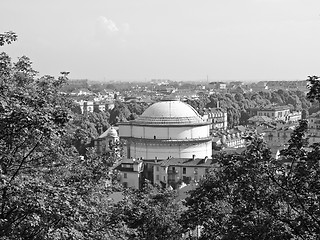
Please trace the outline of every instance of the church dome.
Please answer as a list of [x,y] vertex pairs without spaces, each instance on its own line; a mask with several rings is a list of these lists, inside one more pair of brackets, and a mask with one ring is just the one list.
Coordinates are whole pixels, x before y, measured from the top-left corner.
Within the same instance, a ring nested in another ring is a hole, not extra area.
[[188,124],[195,125],[203,125],[207,123],[201,117],[195,109],[189,105],[183,102],[179,101],[162,101],[155,103],[145,110],[143,114],[133,122],[137,124],[150,125],[184,125]]

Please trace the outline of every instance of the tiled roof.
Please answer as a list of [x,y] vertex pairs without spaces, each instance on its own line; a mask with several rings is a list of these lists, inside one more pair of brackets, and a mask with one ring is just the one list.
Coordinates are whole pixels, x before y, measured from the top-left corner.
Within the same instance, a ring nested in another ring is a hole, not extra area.
[[202,158],[198,158],[192,159],[194,158],[189,159],[183,158],[170,158],[166,160],[160,160],[156,163],[154,164],[157,164],[161,166],[185,166],[204,167],[209,167],[214,165],[218,162],[215,161],[217,160],[209,159],[206,160]]

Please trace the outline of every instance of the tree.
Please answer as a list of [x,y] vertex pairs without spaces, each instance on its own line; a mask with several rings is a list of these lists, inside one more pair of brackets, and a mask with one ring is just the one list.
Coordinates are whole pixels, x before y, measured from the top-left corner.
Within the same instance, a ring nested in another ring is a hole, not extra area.
[[288,148],[281,151],[282,161],[284,164],[278,165],[276,174],[269,175],[272,180],[277,186],[277,190],[275,194],[282,201],[283,209],[273,209],[270,211],[290,227],[294,232],[296,236],[302,239],[318,239],[320,232],[320,168],[319,164],[320,144],[318,143],[308,147],[308,140],[306,136],[307,132],[307,120],[302,120],[299,125],[292,134]]
[[192,192],[186,202],[187,209],[182,218],[184,231],[188,231],[198,226],[202,228],[201,239],[318,239],[320,235],[320,167],[319,161],[320,147],[319,143],[309,146],[306,135],[307,127],[307,120],[302,120],[291,136],[288,147],[281,151],[281,161],[271,158],[270,151],[260,138],[250,138],[251,143],[243,153],[239,154],[222,155],[218,158],[219,168],[215,170],[202,181],[197,189]]
[[159,187],[154,187],[147,182],[141,190],[127,189],[124,194],[124,199],[118,203],[114,205],[111,215],[107,222],[108,226],[112,227],[117,233],[118,238],[127,239],[157,240],[166,239],[180,239],[181,235],[181,228],[178,222],[182,209],[180,204],[175,201],[175,192],[167,189],[162,189]]
[[129,116],[130,118],[131,113],[127,106],[123,103],[119,101],[117,101],[115,102],[115,106],[110,112],[110,117],[109,121],[111,125],[115,124],[119,122],[128,120]]
[[[60,94],[60,88],[66,80],[67,72],[57,79],[47,76],[36,78],[37,72],[33,70],[31,60],[23,55],[16,63],[12,63],[10,57],[4,53],[0,53],[0,153],[0,236],[4,239],[108,239],[108,231],[102,223],[108,212],[108,203],[107,199],[110,189],[106,186],[106,182],[109,178],[109,165],[108,160],[101,157],[89,157],[81,158],[71,142],[73,132],[68,130],[71,114],[69,100]],[[7,43],[14,39],[15,34],[0,35],[1,43]]]
[[6,44],[10,44],[15,41],[17,40],[17,36],[14,32],[10,31],[8,32],[6,32],[2,34],[0,34],[0,46],[2,46]]
[[307,81],[309,82],[308,84],[309,92],[307,94],[307,98],[312,102],[316,101],[320,102],[320,84],[319,77],[317,76],[308,76],[308,77]]
[[251,143],[243,153],[222,155],[217,159],[219,167],[206,177],[195,190],[191,191],[190,197],[186,199],[186,205],[187,209],[182,218],[184,230],[187,231],[200,227],[202,231],[200,239],[291,239],[291,233],[287,230],[285,225],[266,210],[265,205],[275,205],[278,199],[272,198],[274,187],[267,175],[265,169],[270,163],[271,156],[270,151],[265,144],[260,138],[253,138]]

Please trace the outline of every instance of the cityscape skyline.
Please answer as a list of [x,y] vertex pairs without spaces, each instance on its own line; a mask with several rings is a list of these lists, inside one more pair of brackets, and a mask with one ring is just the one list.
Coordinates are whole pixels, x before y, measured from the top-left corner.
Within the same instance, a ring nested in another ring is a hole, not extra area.
[[13,0],[4,0],[2,4],[2,13],[0,17],[0,32],[13,31],[18,34],[18,41],[10,45],[2,47],[0,51],[5,51],[16,60],[19,56],[26,55],[34,62],[34,67],[42,75],[47,74],[57,76],[62,71],[70,71],[69,77],[73,79],[86,79],[100,81],[118,80],[123,81],[140,81],[163,78],[178,81],[205,81],[208,75],[208,81],[228,81],[304,80],[309,75],[317,75],[319,70],[319,57],[320,47],[318,43],[320,36],[320,2],[315,0],[249,0],[207,1],[197,2],[185,0],[170,1],[166,0],[154,1],[141,0],[137,1],[106,1],[98,0],[93,3],[88,1],[57,1],[51,2],[36,0],[29,1]]

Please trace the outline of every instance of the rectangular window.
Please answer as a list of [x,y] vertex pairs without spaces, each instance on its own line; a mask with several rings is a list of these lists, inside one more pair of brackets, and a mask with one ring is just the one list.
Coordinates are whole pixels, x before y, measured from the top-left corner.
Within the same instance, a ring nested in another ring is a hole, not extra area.
[[194,174],[197,175],[198,173],[198,168],[194,168]]
[[123,187],[127,188],[128,187],[128,183],[127,182],[123,182]]
[[156,180],[160,181],[159,180],[159,175],[156,175]]
[[156,166],[156,171],[159,171],[159,166]]
[[183,174],[186,174],[186,168],[184,166],[183,170]]
[[124,173],[123,176],[125,178],[127,178],[127,173]]

